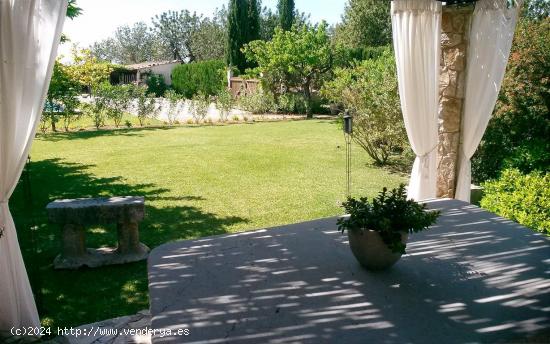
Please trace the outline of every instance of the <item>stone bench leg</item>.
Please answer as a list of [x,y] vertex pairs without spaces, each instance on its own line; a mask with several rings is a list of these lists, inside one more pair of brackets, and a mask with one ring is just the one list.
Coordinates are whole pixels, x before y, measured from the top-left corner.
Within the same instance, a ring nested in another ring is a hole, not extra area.
[[139,242],[139,226],[137,222],[126,222],[117,224],[118,240],[118,245],[117,252],[121,254],[140,254],[144,253],[144,249],[143,245]]
[[64,224],[62,231],[62,256],[65,258],[77,258],[84,257],[87,252],[85,245],[85,233],[83,225],[68,224]]

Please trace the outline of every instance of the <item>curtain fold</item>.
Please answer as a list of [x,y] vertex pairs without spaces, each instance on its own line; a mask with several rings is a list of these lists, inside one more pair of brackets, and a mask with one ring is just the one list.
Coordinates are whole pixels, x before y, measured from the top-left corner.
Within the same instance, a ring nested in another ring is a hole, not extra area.
[[422,200],[436,197],[438,126],[438,102],[439,84],[441,20],[441,2],[433,0],[394,0],[391,4],[391,11],[393,38],[397,69],[401,106],[408,138],[416,157],[411,174],[408,190],[408,197],[417,200]]
[[3,234],[0,238],[0,330],[8,330],[13,327],[40,326],[39,318],[19,246],[15,226],[8,205],[9,199],[19,179],[38,125],[49,83],[60,39],[67,6],[67,0],[0,0],[0,230]]
[[464,201],[470,202],[471,168],[470,160],[479,145],[487,126],[496,103],[506,68],[521,3],[517,6],[509,8],[506,0],[480,0],[476,5],[472,18],[465,89],[465,97],[461,133],[458,169],[458,175],[455,198]]

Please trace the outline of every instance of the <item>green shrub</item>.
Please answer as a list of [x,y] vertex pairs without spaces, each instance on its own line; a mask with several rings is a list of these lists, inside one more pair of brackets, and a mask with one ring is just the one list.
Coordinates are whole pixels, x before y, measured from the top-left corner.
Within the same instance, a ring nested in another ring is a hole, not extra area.
[[514,39],[507,69],[497,103],[491,120],[478,150],[472,160],[472,176],[475,183],[498,177],[501,171],[507,168],[516,168],[525,174],[535,171],[550,172],[550,80],[548,72],[550,68],[550,17],[539,21],[532,21],[524,18],[519,22]]
[[165,81],[163,76],[159,74],[152,74],[147,77],[146,83],[148,88],[148,93],[153,93],[157,97],[162,97],[168,88]]
[[235,102],[232,94],[227,88],[223,88],[220,92],[216,98],[216,107],[218,108],[220,116],[220,122],[225,122],[227,121]]
[[525,175],[516,169],[508,169],[503,171],[499,179],[489,181],[481,185],[485,188],[485,195],[481,202],[482,207],[499,215],[510,219],[543,233],[550,234],[550,173],[533,172]]
[[334,78],[326,83],[321,90],[321,94],[336,104],[342,104],[353,116],[354,133],[353,138],[356,143],[365,150],[370,157],[379,165],[387,164],[392,156],[404,151],[409,146],[401,111],[394,55],[388,48],[379,58],[366,60],[354,63],[352,68],[337,68],[334,72]]
[[273,111],[276,107],[274,96],[270,93],[259,90],[253,93],[241,96],[238,101],[240,107],[246,111],[250,112],[254,114],[264,114]]
[[202,92],[198,92],[192,99],[190,105],[190,111],[195,123],[198,124],[204,121],[207,115],[210,104],[210,96],[202,94]]
[[225,82],[225,65],[223,61],[219,60],[210,60],[208,61],[196,62],[180,65],[175,68],[172,73],[172,86],[178,93],[189,99],[199,92],[205,95],[216,95],[223,89]]

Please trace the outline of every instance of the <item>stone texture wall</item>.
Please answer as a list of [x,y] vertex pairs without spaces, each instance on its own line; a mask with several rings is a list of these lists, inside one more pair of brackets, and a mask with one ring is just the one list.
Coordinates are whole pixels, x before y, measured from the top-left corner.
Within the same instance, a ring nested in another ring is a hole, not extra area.
[[437,192],[437,197],[444,198],[453,198],[455,193],[461,121],[464,97],[465,75],[467,53],[470,22],[474,6],[447,6],[443,8],[442,21],[440,87],[439,110],[439,130]]

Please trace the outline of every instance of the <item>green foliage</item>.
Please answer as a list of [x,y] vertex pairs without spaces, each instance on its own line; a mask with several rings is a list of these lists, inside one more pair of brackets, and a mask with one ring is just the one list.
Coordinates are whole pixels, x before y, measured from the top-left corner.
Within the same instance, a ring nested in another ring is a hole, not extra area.
[[162,97],[165,93],[168,88],[168,87],[164,79],[164,76],[160,74],[153,74],[155,73],[151,74],[147,77],[146,82],[148,89],[148,93],[152,93],[157,97]]
[[415,233],[427,229],[431,225],[435,223],[440,214],[438,211],[427,211],[427,204],[421,204],[407,198],[404,184],[401,184],[399,187],[388,192],[387,188],[383,188],[382,192],[370,202],[367,197],[362,197],[358,200],[354,198],[350,198],[342,204],[346,212],[350,216],[347,218],[342,218],[337,221],[338,227],[342,232],[346,230],[357,231],[373,230],[378,232],[387,246],[394,252],[399,253],[405,253],[406,244],[401,243],[401,233]]
[[547,74],[550,69],[550,17],[543,20],[537,21],[522,19],[518,25],[512,48],[507,70],[493,115],[479,148],[472,160],[472,174],[474,182],[478,183],[490,179],[497,178],[500,172],[506,168],[517,168],[524,173],[536,170],[546,172],[550,171],[550,79]]
[[181,61],[187,61],[191,62],[195,60],[195,56],[192,47],[191,41],[194,34],[198,29],[200,24],[200,17],[195,13],[191,14],[188,10],[174,11],[170,10],[152,18],[153,26],[158,38],[162,43],[170,52],[174,59]]
[[168,107],[167,111],[168,121],[170,125],[174,124],[175,121],[180,110],[182,98],[177,92],[171,89],[166,92],[164,96],[168,102]]
[[223,60],[225,57],[225,52],[227,37],[226,23],[227,19],[227,12],[224,6],[221,10],[217,10],[213,15],[212,18],[201,18],[199,26],[191,37],[191,49],[196,60],[196,61],[217,60]]
[[484,196],[480,203],[482,207],[499,215],[517,222],[545,234],[550,234],[550,172],[545,173],[533,172],[525,175],[516,169],[508,169],[503,171],[499,179],[489,181],[484,183]]
[[172,85],[174,89],[185,97],[189,99],[199,92],[208,95],[215,95],[224,87],[225,81],[225,64],[220,60],[211,60],[209,61],[205,61],[179,65],[172,71]]
[[[72,121],[78,117],[76,110],[80,103],[78,98],[81,85],[78,81],[73,79],[68,70],[68,67],[64,65],[59,61],[55,61],[52,77],[49,85],[46,105],[42,117],[44,122],[50,122],[52,127],[52,131],[56,131],[55,125],[58,120],[62,118],[65,131],[67,131]],[[45,131],[45,125],[43,125],[41,130]]]
[[319,87],[325,74],[331,70],[333,59],[326,22],[313,27],[294,28],[290,31],[284,31],[278,27],[272,40],[268,42],[262,41],[254,41],[245,46],[244,51],[248,59],[257,63],[256,74],[262,73],[263,82],[268,90],[276,95],[284,93],[288,90],[297,90],[302,93],[306,102],[306,111],[308,118],[312,118],[312,96],[313,90]]
[[382,46],[391,44],[392,38],[392,34],[390,10],[390,2],[377,0],[349,0],[344,13],[342,22],[336,28],[335,40],[337,44],[352,48],[360,48],[368,46]]
[[527,19],[532,20],[544,20],[550,16],[550,1],[546,0],[526,0],[523,6],[523,11],[522,15]]
[[287,31],[291,29],[293,25],[294,21],[295,5],[293,0],[279,0],[277,8],[279,16],[279,25],[283,30]]
[[248,0],[230,0],[229,6],[228,23],[228,36],[226,54],[226,61],[228,65],[236,67],[243,73],[247,67],[246,59],[241,49],[249,41],[247,40],[248,34],[247,32],[248,28]]
[[91,118],[96,129],[98,129],[103,126],[104,126],[106,115],[110,94],[110,87],[113,87],[108,83],[103,83],[94,88],[92,92],[92,100],[90,104],[85,104],[83,107],[83,111]]
[[73,64],[67,67],[67,71],[71,78],[79,82],[83,87],[87,89],[89,93],[93,93],[93,88],[109,80],[111,71],[116,67],[112,64],[99,61],[88,49],[83,49],[79,50],[76,46],[73,46],[72,53]]
[[137,101],[136,111],[140,126],[143,126],[147,118],[156,118],[157,114],[156,100],[153,94],[147,92],[147,88],[142,86],[135,86],[132,92]]
[[220,115],[220,121],[225,122],[227,121],[232,110],[235,104],[235,101],[231,92],[227,88],[223,88],[218,94],[216,98],[216,107],[218,108]]
[[120,85],[116,86],[106,85],[103,89],[103,95],[101,95],[105,98],[106,106],[106,114],[108,118],[112,119],[117,129],[120,125],[124,114],[129,108],[132,96],[132,85]]
[[198,124],[204,121],[207,115],[210,104],[210,96],[206,95],[201,92],[196,93],[191,100],[190,107],[190,111],[194,120],[196,124]]
[[387,49],[378,59],[372,59],[354,63],[352,68],[339,68],[335,70],[335,76],[332,81],[325,83],[321,93],[335,103],[342,103],[353,115],[354,127],[353,139],[359,145],[373,158],[376,163],[381,165],[386,164],[392,154],[402,152],[408,146],[406,132],[402,118],[394,57],[391,50]]
[[246,42],[248,42],[260,39],[260,6],[258,0],[248,0],[248,14],[247,18],[248,22],[246,33],[247,32]]
[[258,90],[252,93],[243,95],[239,97],[238,102],[240,107],[246,111],[250,112],[254,114],[263,114],[275,111],[276,106],[274,96],[270,92],[266,92],[262,90]]

